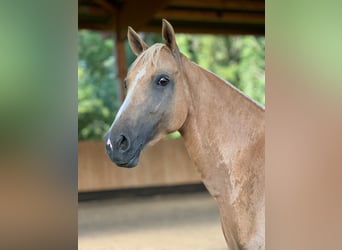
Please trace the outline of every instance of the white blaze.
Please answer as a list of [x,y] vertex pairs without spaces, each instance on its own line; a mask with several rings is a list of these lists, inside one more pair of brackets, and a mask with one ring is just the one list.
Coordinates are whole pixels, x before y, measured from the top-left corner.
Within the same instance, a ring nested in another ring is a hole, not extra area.
[[111,127],[113,126],[113,125],[119,118],[125,110],[126,110],[130,103],[132,94],[133,94],[136,87],[140,79],[145,75],[146,71],[146,67],[145,67],[138,71],[138,72],[132,84],[132,86],[126,97],[124,102],[120,108]]

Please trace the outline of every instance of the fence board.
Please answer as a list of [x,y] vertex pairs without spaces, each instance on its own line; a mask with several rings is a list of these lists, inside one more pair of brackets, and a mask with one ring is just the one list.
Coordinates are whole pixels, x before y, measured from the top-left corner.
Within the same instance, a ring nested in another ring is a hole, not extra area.
[[130,169],[117,167],[114,163],[111,162],[105,152],[104,143],[101,141],[80,141],[78,145],[78,191],[93,191],[108,190],[137,187],[145,187],[167,185],[189,184],[200,183],[200,176],[190,160],[181,137],[176,139],[164,139],[154,146],[144,149],[141,155],[140,161],[137,167]]

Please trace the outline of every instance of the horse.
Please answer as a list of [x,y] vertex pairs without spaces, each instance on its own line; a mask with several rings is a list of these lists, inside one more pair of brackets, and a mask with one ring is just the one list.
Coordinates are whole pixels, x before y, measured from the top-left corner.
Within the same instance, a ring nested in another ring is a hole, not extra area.
[[179,49],[177,44],[174,30],[170,23],[163,18],[162,23],[162,34],[163,42],[148,46],[131,27],[128,27],[127,37],[131,49],[137,57],[130,67],[125,80],[127,87],[127,94],[110,128],[104,137],[105,143],[105,148],[110,159],[120,167],[132,168],[138,164],[140,154],[143,148],[154,144],[168,134],[174,131],[179,131],[182,136],[190,158],[199,172],[202,180],[208,191],[214,198],[218,205],[223,233],[229,249],[265,249],[265,177],[264,173],[265,131],[264,107],[252,100],[228,82],[190,61]]

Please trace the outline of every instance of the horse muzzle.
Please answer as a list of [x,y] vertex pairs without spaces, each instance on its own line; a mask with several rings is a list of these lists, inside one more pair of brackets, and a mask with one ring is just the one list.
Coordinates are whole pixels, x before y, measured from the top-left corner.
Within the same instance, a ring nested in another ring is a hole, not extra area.
[[105,145],[106,151],[110,159],[117,165],[121,167],[131,168],[136,166],[138,164],[140,153],[143,146],[138,143],[132,143],[132,139],[126,134],[112,135],[110,130],[105,136]]

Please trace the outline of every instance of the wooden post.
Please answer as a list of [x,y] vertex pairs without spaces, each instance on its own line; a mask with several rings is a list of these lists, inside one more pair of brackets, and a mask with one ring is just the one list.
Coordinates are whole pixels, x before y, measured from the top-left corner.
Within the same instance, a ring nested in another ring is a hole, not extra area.
[[127,63],[125,49],[125,39],[121,38],[119,34],[117,32],[115,35],[116,59],[118,59],[116,61],[117,69],[119,81],[119,86],[121,101],[123,101],[125,96],[125,91],[124,80],[127,74]]
[[122,26],[121,18],[122,14],[120,9],[115,13],[113,21],[115,20],[114,26],[115,38],[116,58],[116,62],[117,70],[119,81],[119,88],[121,100],[122,103],[125,97],[125,91],[124,80],[127,74],[127,63],[125,47],[126,33],[123,31]]

